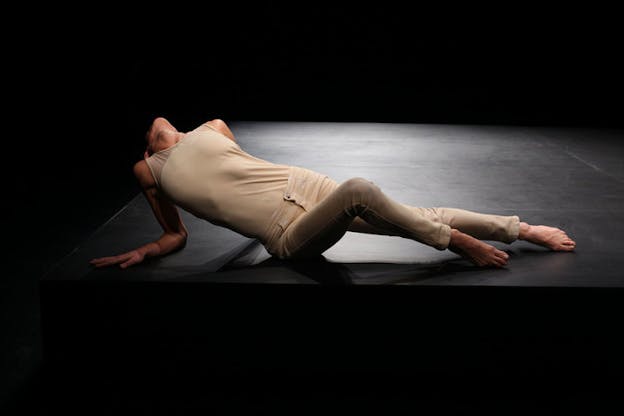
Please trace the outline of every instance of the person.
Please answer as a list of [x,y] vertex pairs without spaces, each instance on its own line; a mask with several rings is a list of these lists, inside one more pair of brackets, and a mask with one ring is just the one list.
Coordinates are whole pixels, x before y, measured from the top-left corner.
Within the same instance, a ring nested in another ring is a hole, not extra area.
[[176,206],[198,217],[260,241],[270,254],[281,259],[295,260],[317,257],[341,239],[347,231],[405,237],[441,250],[448,249],[480,267],[505,267],[510,255],[481,240],[499,241],[510,244],[517,240],[524,240],[557,251],[573,251],[577,245],[564,231],[555,227],[522,223],[519,217],[484,214],[455,208],[422,208],[403,204],[389,197],[373,182],[361,177],[353,177],[339,184],[326,175],[300,166],[279,164],[255,157],[241,149],[231,130],[223,120],[215,119],[206,122],[189,132],[179,132],[165,117],[156,117],[145,135],[147,145],[143,158],[134,165],[133,171],[163,231],[160,238],[128,252],[116,255],[92,259],[90,263],[96,267],[116,265],[125,268],[140,263],[147,257],[162,256],[183,248],[189,235]]

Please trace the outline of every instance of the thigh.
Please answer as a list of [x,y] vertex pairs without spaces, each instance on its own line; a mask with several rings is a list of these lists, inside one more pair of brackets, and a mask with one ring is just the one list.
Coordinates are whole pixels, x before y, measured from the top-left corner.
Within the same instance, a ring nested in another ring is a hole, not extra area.
[[320,255],[342,238],[355,218],[345,211],[345,203],[348,203],[348,199],[339,185],[335,190],[325,196],[308,211],[299,216],[285,231],[281,238],[283,252],[289,258],[308,258]]

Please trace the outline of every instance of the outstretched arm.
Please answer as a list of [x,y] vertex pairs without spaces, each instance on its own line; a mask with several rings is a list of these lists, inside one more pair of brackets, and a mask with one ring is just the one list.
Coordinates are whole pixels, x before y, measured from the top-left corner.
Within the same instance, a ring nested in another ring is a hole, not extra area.
[[183,223],[175,205],[170,202],[160,195],[145,161],[139,161],[134,167],[134,172],[142,187],[143,193],[150,204],[153,212],[163,229],[163,234],[155,241],[148,243],[128,252],[114,256],[104,257],[91,260],[90,263],[97,267],[110,266],[118,263],[122,269],[141,262],[148,257],[162,256],[182,248],[185,246],[188,235],[188,231]]

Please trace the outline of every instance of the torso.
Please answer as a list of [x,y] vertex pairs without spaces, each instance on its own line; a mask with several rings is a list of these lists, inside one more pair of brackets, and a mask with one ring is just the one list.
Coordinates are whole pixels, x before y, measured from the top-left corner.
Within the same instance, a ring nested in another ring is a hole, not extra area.
[[[157,188],[161,194],[175,204],[198,217],[228,228],[249,237],[261,237],[272,214],[282,201],[282,194],[288,182],[289,166],[269,162],[255,157],[243,151],[237,143],[212,128],[201,127],[189,133],[168,151],[152,155],[150,167],[144,160],[140,165],[141,176],[144,186]],[[161,165],[161,170],[157,166],[157,159]]]

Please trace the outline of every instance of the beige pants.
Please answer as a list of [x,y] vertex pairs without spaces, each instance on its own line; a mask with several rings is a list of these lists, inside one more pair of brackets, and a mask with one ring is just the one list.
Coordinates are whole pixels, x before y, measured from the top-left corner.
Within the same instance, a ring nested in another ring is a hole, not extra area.
[[320,255],[342,238],[347,231],[395,236],[412,239],[440,250],[448,248],[451,227],[479,239],[511,243],[519,237],[519,216],[504,216],[484,214],[453,208],[423,208],[406,205],[389,198],[376,184],[364,178],[353,178],[339,184],[330,178],[308,169],[292,166],[282,203],[270,220],[263,241],[265,247],[270,254],[282,259],[310,258]]

